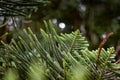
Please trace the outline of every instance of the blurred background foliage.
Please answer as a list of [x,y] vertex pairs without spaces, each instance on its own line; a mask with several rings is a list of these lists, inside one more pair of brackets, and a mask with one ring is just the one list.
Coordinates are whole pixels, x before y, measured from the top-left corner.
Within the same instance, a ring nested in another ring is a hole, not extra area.
[[[120,5],[120,0],[0,0],[0,39],[9,44],[11,44],[11,38],[14,38],[17,42],[17,34],[23,34],[23,38],[27,39],[24,35],[22,31],[23,28],[31,27],[32,31],[33,31],[39,36],[40,27],[41,28],[45,29],[44,25],[43,20],[47,20],[50,19],[58,33],[70,33],[78,29],[80,30],[82,35],[86,37],[89,42],[90,46],[89,47],[90,50],[98,48],[98,46],[103,39],[105,38],[108,33],[113,32],[114,32],[114,35],[105,43],[104,47],[106,48],[112,46],[114,46],[116,49],[116,55],[119,55],[120,51],[120,9],[119,11]],[[4,53],[2,54],[0,54],[0,56],[4,56],[0,58],[0,65],[2,65],[0,73],[0,77],[3,76],[4,73],[3,72],[10,67],[8,63],[7,57],[9,57],[9,55],[7,56],[4,55],[8,53],[1,50],[0,49],[0,53]],[[15,77],[16,78],[18,78],[15,74],[10,71]],[[3,47],[0,42],[0,48]],[[10,32],[7,34],[6,36],[6,32]],[[35,68],[36,71],[39,68]],[[10,76],[12,75],[7,74]],[[119,58],[119,57],[120,56],[116,57]],[[6,64],[4,63],[5,61],[6,63]]]
[[[110,32],[114,32],[114,34],[108,41],[105,45],[104,47],[107,48],[105,47],[115,46],[118,50],[119,52],[120,33],[120,8],[120,0],[24,0],[12,0],[8,1],[4,0],[5,1],[8,3],[12,1],[12,2],[16,2],[15,1],[19,3],[22,1],[24,1],[21,3],[25,3],[25,2],[29,4],[32,1],[32,3],[35,2],[34,6],[36,7],[34,8],[33,9],[33,5],[31,5],[27,7],[22,5],[24,7],[19,9],[27,14],[24,15],[19,13],[21,11],[18,11],[19,14],[15,16],[16,15],[6,15],[2,13],[3,8],[4,7],[0,7],[0,16],[0,37],[1,35],[0,40],[1,39],[9,43],[10,43],[10,40],[12,37],[15,38],[15,34],[20,32],[23,28],[30,27],[31,27],[33,31],[37,34],[38,34],[39,30],[40,27],[44,28],[44,25],[43,20],[46,20],[51,19],[58,33],[69,33],[76,30],[76,29],[80,29],[82,35],[83,35],[86,37],[90,44],[90,49],[94,49],[97,48],[103,38]],[[10,32],[7,37],[2,36],[7,32]],[[13,6],[14,7],[8,7],[11,8],[13,11],[20,8],[16,8]],[[2,0],[0,1],[2,4]],[[17,5],[19,4],[15,5],[15,6],[19,6]]]

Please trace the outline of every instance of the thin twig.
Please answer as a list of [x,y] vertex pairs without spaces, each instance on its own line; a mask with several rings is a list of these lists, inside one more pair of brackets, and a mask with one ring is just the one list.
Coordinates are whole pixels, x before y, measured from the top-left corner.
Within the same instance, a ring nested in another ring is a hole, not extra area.
[[107,34],[106,38],[104,38],[102,42],[100,44],[98,48],[98,53],[97,58],[96,69],[98,69],[98,64],[97,64],[99,60],[101,51],[104,45],[108,39],[109,37],[113,35],[113,32],[112,32],[108,34]]
[[109,37],[113,35],[113,32],[112,32],[108,34],[107,35],[105,39],[103,39],[103,40],[100,44],[98,50],[97,60],[99,60],[100,56],[100,55],[102,48],[108,39]]
[[120,63],[120,59],[119,59],[115,62],[116,64]]

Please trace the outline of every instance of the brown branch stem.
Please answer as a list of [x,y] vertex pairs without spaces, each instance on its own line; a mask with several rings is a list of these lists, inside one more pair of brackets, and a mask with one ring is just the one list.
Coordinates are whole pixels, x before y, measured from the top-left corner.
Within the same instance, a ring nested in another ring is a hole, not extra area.
[[98,48],[98,52],[97,59],[96,68],[97,70],[98,66],[97,64],[99,60],[101,51],[104,45],[108,39],[109,37],[113,35],[113,32],[112,32],[108,34],[107,34],[106,38],[104,38],[102,42],[100,44]]
[[113,32],[112,32],[108,34],[107,35],[105,39],[103,39],[103,40],[100,44],[98,48],[98,51],[97,60],[99,60],[101,51],[104,45],[108,39],[109,37],[113,35]]

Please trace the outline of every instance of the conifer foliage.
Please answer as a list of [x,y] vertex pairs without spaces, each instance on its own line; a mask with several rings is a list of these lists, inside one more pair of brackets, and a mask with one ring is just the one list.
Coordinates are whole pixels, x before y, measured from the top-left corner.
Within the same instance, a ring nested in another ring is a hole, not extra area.
[[[65,33],[66,34],[60,34],[58,35],[53,26],[51,21],[50,20],[48,21],[44,21],[46,30],[40,29],[40,37],[36,36],[36,34],[34,34],[30,28],[26,29],[25,29],[21,32],[25,35],[19,35],[17,41],[13,39],[12,40],[11,44],[6,44],[3,42],[4,47],[2,54],[5,54],[0,57],[3,59],[5,70],[1,71],[3,72],[5,76],[3,79],[8,80],[15,80],[19,78],[22,80],[71,80],[118,80],[120,79],[119,75],[120,75],[119,71],[120,67],[119,64],[116,64],[114,58],[114,49],[113,47],[109,48],[106,50],[102,48],[99,60],[97,59],[98,51],[99,50],[94,50],[90,51],[88,48],[89,45],[87,39],[86,41],[85,37],[81,36],[80,31],[78,30],[69,34]],[[5,73],[7,69],[8,73]],[[13,76],[13,78],[10,77]]]

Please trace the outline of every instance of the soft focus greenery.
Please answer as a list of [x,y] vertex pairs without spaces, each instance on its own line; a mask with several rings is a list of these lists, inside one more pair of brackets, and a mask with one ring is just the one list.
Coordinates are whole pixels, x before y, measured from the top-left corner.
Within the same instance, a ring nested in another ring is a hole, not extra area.
[[19,78],[18,74],[16,73],[17,72],[11,69],[7,70],[9,71],[6,71],[5,75],[5,79],[3,80],[18,80]]

